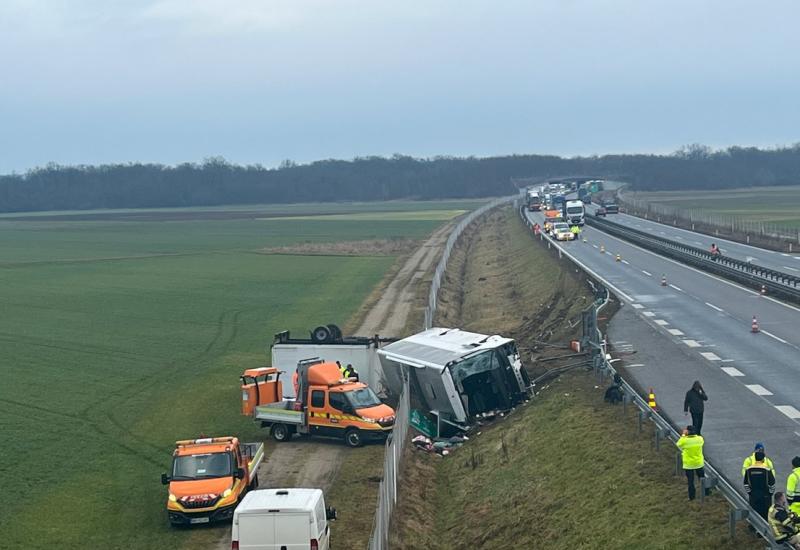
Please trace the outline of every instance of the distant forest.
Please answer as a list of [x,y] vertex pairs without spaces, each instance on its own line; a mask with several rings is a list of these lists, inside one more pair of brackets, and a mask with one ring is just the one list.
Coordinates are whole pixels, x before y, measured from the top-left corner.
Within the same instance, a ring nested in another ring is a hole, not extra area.
[[636,154],[567,158],[539,155],[522,155],[482,158],[438,157],[423,160],[406,156],[357,158],[353,160],[326,160],[300,165],[287,161],[277,168],[233,165],[220,158],[208,159],[199,164],[189,163],[172,166],[153,164],[122,164],[91,166],[61,166],[53,164],[24,173],[0,176],[0,212],[48,210],[195,206],[235,204],[346,201],[373,201],[399,199],[475,198],[510,194],[521,180],[577,175],[618,179],[629,182],[638,190],[662,190],[692,188],[721,188],[800,184],[800,143],[790,147],[766,149],[735,147],[717,152],[700,145],[687,146],[672,155],[648,155]]

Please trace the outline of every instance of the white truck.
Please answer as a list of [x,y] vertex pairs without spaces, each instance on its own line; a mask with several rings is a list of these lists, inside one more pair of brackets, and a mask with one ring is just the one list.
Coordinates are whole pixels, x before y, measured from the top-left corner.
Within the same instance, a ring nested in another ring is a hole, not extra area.
[[565,221],[571,226],[577,225],[579,226],[583,226],[585,222],[585,210],[584,203],[580,200],[568,200],[565,205],[564,214]]
[[322,490],[311,488],[288,488],[284,489],[263,489],[249,492],[234,511],[231,534],[231,550],[328,550],[330,546],[330,530],[329,521],[336,518],[336,509],[326,508]]

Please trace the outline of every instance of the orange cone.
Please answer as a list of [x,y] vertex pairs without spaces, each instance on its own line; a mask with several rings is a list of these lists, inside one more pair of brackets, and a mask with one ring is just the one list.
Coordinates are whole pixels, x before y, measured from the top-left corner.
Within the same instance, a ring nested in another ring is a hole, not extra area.
[[605,248],[604,245],[601,244],[600,248],[600,252],[603,253],[605,252]]
[[621,256],[622,255],[618,254],[616,256],[616,262],[621,262]]
[[661,282],[661,286],[667,287],[667,280],[665,274],[662,274]]
[[754,314],[752,321],[751,328],[751,332],[753,333],[757,333],[759,332],[759,328],[758,321],[755,315]]
[[655,411],[657,409],[655,393],[652,387],[649,390],[648,400],[648,404],[651,410]]

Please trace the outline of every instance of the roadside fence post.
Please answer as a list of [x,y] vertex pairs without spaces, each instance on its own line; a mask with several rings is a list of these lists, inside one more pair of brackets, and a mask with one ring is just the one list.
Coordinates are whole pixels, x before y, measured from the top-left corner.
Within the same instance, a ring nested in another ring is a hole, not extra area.
[[680,472],[682,468],[682,454],[680,450],[677,450],[675,456],[676,456],[675,467],[675,476],[680,475]]
[[642,433],[643,429],[644,413],[645,415],[644,411],[640,410],[639,409],[638,416],[638,433]]

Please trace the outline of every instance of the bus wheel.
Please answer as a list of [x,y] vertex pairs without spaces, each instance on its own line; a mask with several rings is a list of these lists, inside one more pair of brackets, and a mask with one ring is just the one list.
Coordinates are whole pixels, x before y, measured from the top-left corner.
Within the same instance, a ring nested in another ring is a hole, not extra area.
[[344,437],[345,443],[349,446],[354,448],[362,445],[362,438],[360,432],[356,429],[348,429],[345,433]]

